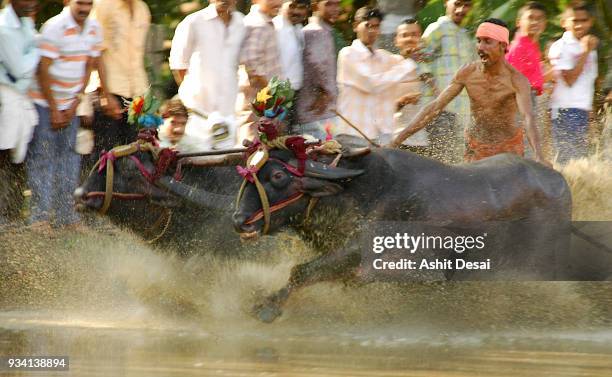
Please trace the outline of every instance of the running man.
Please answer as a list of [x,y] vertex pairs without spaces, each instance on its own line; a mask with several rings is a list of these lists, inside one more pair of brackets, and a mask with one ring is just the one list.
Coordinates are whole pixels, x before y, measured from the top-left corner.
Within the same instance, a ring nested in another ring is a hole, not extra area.
[[[523,133],[526,131],[529,142],[534,151],[536,161],[550,165],[543,157],[538,133],[535,124],[535,118],[531,102],[531,87],[527,78],[509,64],[504,58],[509,42],[509,30],[503,21],[496,19],[487,19],[479,27],[476,34],[477,42],[477,50],[480,60],[463,66],[456,74],[450,84],[437,98],[422,109],[411,122],[393,141],[389,146],[398,147],[407,138],[423,128],[439,115],[447,105],[452,100],[465,88],[470,99],[473,122],[465,130],[465,138],[466,150],[463,160],[471,162],[502,153],[512,153],[524,156]],[[517,120],[517,110],[524,119],[524,129],[519,126]]]

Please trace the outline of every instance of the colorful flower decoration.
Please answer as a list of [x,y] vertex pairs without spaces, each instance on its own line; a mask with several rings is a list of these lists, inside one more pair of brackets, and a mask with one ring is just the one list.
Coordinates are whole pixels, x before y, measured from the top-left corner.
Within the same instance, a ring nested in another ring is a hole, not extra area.
[[294,91],[291,87],[289,80],[280,80],[276,77],[273,77],[269,82],[267,86],[258,93],[255,100],[252,104],[252,106],[256,114],[261,117],[276,118],[281,121],[282,121],[286,118],[288,111],[293,105]]
[[257,128],[259,135],[258,134],[259,139],[265,143],[270,142],[277,138],[280,134],[278,130],[276,122],[270,119],[262,118],[256,122]]
[[163,124],[163,120],[159,114],[157,113],[161,103],[149,90],[144,94],[146,95],[134,98],[129,105],[128,116],[128,124],[135,124],[139,128],[156,128],[162,124]]

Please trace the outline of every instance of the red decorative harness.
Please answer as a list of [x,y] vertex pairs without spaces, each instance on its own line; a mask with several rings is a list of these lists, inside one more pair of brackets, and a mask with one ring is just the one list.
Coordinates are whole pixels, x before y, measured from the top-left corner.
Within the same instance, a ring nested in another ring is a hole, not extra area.
[[[106,187],[105,192],[94,191],[87,194],[86,198],[99,197],[104,197],[104,202],[99,211],[102,215],[106,213],[113,198],[120,200],[141,200],[147,198],[147,194],[127,193],[118,193],[113,191],[114,169],[114,164],[117,158],[128,157],[134,162],[142,175],[150,184],[154,184],[168,169],[177,160],[177,152],[169,149],[162,149],[157,152],[157,157],[155,171],[152,173],[148,171],[142,162],[134,153],[142,151],[145,152],[154,152],[158,150],[153,144],[139,140],[129,145],[117,147],[107,152],[103,151],[100,158],[92,170],[92,174],[96,167],[99,175],[106,169]],[[180,169],[176,170],[175,179],[180,180]]]

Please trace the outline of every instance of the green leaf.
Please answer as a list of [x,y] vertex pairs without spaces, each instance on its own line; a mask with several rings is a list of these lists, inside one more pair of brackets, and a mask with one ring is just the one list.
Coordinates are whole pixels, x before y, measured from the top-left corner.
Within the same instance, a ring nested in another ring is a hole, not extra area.
[[154,96],[150,96],[152,97],[152,101],[150,106],[149,113],[156,113],[161,105],[161,101],[155,97]]
[[519,8],[523,5],[524,1],[522,0],[511,0],[506,2],[497,8],[493,10],[490,16],[492,18],[497,18],[502,20],[511,25],[513,24],[512,20],[515,20]]
[[144,98],[144,103],[142,113],[145,114],[150,112],[150,108],[153,100],[151,95],[150,92],[147,92]]

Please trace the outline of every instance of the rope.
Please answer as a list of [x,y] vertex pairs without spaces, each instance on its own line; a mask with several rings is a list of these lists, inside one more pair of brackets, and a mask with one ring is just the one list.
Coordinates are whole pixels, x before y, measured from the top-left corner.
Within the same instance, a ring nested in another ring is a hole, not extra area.
[[[273,149],[292,150],[298,159],[299,166],[297,170],[291,166],[281,161],[292,173],[302,176],[304,172],[304,162],[308,157],[305,145],[309,143],[304,141],[303,137],[296,141],[296,136],[292,135],[278,136],[273,139],[262,142],[267,148]],[[256,172],[249,175],[252,177],[261,201],[264,221],[263,234],[267,234],[270,226],[271,213],[282,208],[291,203],[301,198],[303,194],[282,203],[276,203],[271,209],[268,197],[263,186],[259,180]],[[331,165],[336,166],[341,157],[341,144],[335,140],[329,140],[315,147],[315,150],[327,154],[332,154],[337,153],[338,155],[334,160]],[[249,179],[244,174],[244,179],[241,185],[236,199],[235,208],[238,209],[240,202]],[[311,197],[306,211],[305,221],[307,221],[313,209],[318,202],[318,198]],[[251,223],[260,219],[262,214],[258,214],[246,222]],[[245,174],[250,173],[245,170]],[[316,144],[321,143],[317,140]]]
[[263,234],[267,234],[269,230],[270,224],[270,217],[271,217],[269,201],[267,195],[263,186],[258,179],[256,174],[253,175],[257,190],[260,196],[260,199],[262,206],[264,217],[264,223]]
[[100,214],[105,214],[109,209],[113,196],[114,174],[114,160],[118,158],[129,156],[139,151],[151,152],[155,160],[159,160],[160,151],[161,149],[148,142],[144,142],[140,140],[128,145],[124,145],[115,147],[105,154],[99,159],[91,170],[90,175],[97,169],[100,167],[101,162],[105,159],[104,155],[109,155],[113,158],[106,158],[105,163],[106,173],[105,192],[103,204],[99,211]]
[[106,174],[105,193],[103,205],[100,210],[100,214],[105,214],[108,210],[110,206],[112,199],[114,175],[114,165],[112,161],[106,163]]
[[[148,244],[152,244],[158,241],[166,232],[169,227],[172,218],[173,212],[171,209],[167,209],[168,216],[167,219],[166,223],[163,228],[161,233],[152,239],[145,242]],[[152,228],[152,229],[157,226],[161,219],[163,215],[163,212],[161,216],[160,214],[160,217],[156,222]]]
[[376,147],[381,147],[380,145],[369,138],[360,129],[341,114],[335,110],[334,109],[334,113],[344,121],[352,128],[355,130],[372,145]]
[[[320,198],[318,197],[311,197],[306,211],[304,220],[304,224],[307,224],[310,218],[312,212],[314,208],[318,202]],[[342,156],[342,153],[338,153],[334,160],[328,165],[336,168]]]

